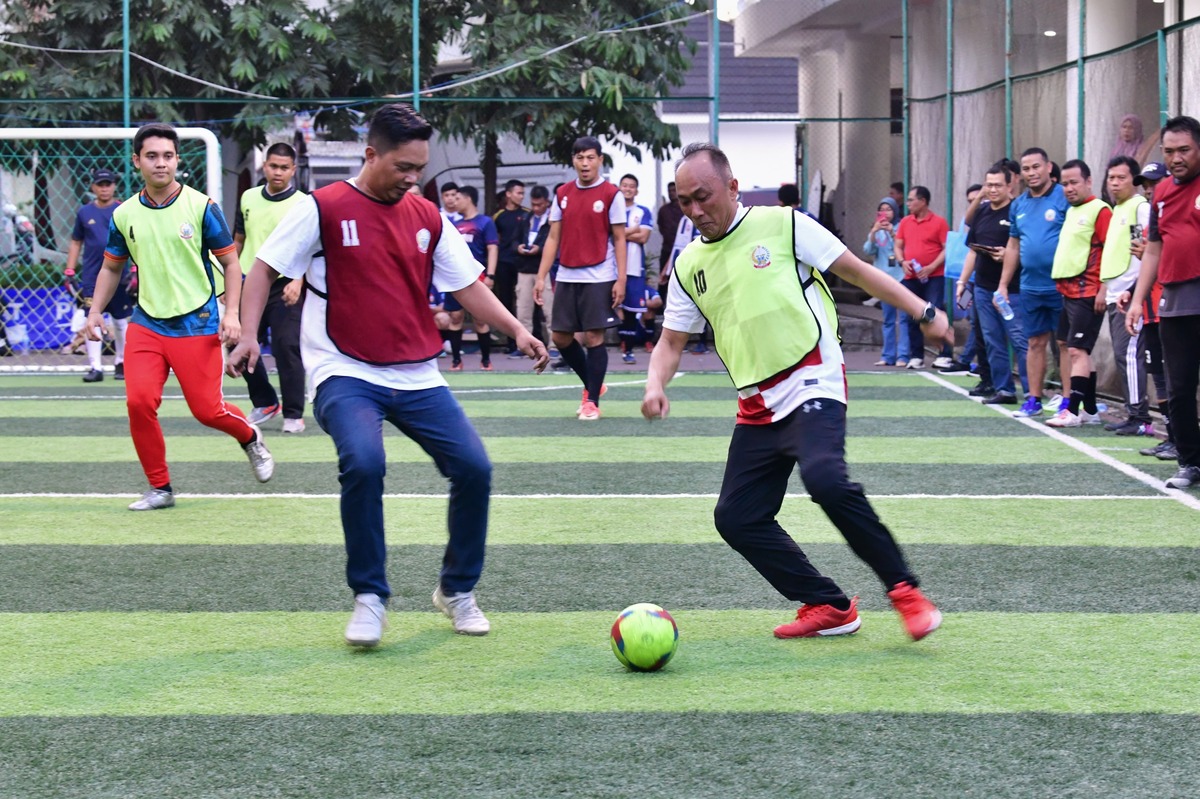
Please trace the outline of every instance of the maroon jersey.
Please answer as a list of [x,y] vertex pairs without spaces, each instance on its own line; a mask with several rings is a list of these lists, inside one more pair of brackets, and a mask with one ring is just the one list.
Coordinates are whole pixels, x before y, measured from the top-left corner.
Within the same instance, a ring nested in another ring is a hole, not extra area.
[[379,366],[420,362],[436,357],[442,348],[441,337],[428,310],[428,294],[432,281],[434,252],[442,231],[442,219],[436,205],[408,193],[393,205],[373,199],[346,182],[337,182],[313,192],[320,218],[321,243],[326,264],[327,333],[332,343],[344,354],[359,361]]
[[1170,179],[1160,181],[1156,187],[1153,199],[1150,240],[1161,240],[1161,255],[1158,268],[1158,280],[1165,285],[1185,282],[1200,278],[1200,184],[1200,178],[1195,178],[1181,185]]
[[560,266],[568,268],[590,267],[603,263],[606,259],[611,232],[611,224],[609,220],[609,208],[619,189],[607,180],[581,189],[574,180],[559,188],[556,198],[562,213],[560,244],[558,255]]

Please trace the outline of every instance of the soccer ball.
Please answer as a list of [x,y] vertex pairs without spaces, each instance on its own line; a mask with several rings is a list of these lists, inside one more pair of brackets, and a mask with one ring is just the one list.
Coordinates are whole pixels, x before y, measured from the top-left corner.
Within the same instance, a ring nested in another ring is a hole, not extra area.
[[616,658],[631,671],[658,671],[669,661],[676,651],[678,640],[678,629],[674,620],[666,610],[652,603],[640,603],[629,606],[620,613],[611,628],[611,645]]

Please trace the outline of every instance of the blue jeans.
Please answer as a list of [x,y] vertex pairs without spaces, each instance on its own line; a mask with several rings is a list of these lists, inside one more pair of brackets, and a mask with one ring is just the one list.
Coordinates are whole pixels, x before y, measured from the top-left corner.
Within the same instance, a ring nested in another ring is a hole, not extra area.
[[338,454],[341,491],[341,513],[347,556],[346,576],[353,593],[374,593],[386,600],[391,594],[385,573],[386,553],[383,516],[383,495],[386,467],[382,425],[384,420],[392,423],[433,458],[439,470],[450,482],[448,522],[449,540],[444,556],[440,580],[444,593],[458,593],[472,590],[481,575],[484,558],[492,469],[483,444],[446,386],[420,390],[395,390],[350,377],[334,377],[320,383],[313,407],[316,421],[333,439]]
[[[945,280],[944,276],[931,277],[924,283],[915,278],[906,279],[901,282],[903,286],[927,302],[931,303],[938,309],[945,310],[946,306],[945,293]],[[910,346],[909,350],[910,358],[925,359],[925,347],[924,336],[918,321],[910,318],[908,322]],[[939,356],[950,357],[954,354],[948,344],[943,343],[940,351]]]
[[889,364],[893,364],[899,359],[907,359],[909,355],[909,343],[908,316],[895,307],[884,302],[879,302],[883,313],[883,344],[882,359]]
[[991,369],[993,386],[999,392],[1015,394],[1009,350],[1010,343],[1015,354],[1022,390],[1026,395],[1029,391],[1026,362],[1026,354],[1028,346],[1024,325],[1021,294],[1009,294],[1009,300],[1014,312],[1013,320],[1004,321],[992,300],[992,291],[976,287],[974,291],[974,303],[978,311],[984,338],[984,345]]

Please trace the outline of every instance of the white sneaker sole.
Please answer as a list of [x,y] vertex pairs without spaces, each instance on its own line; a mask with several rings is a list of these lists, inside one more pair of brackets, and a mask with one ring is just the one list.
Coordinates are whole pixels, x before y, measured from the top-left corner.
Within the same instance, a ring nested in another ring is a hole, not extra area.
[[861,618],[856,618],[855,620],[847,624],[834,628],[818,631],[817,636],[831,636],[851,634],[860,629],[862,622]]

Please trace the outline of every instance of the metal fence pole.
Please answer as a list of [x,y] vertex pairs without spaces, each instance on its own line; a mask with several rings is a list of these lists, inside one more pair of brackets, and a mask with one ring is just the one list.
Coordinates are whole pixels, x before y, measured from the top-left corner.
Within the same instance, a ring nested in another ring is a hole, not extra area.
[[1087,49],[1086,40],[1086,14],[1087,0],[1079,0],[1079,8],[1077,66],[1077,158],[1081,160],[1084,158],[1085,120],[1085,99],[1084,95],[1085,87],[1085,54]]
[[1005,53],[1004,76],[1005,98],[1005,153],[1008,158],[1013,158],[1013,85],[1012,76],[1013,22],[1013,0],[1005,0]]
[[719,72],[720,64],[720,21],[717,14],[716,0],[713,0],[710,10],[709,51],[709,65],[710,123],[710,133],[709,137],[712,144],[719,146],[719,126],[720,102],[719,98],[720,84]]
[[902,0],[902,57],[903,63],[902,74],[902,117],[903,147],[903,177],[906,189],[911,186],[910,161],[911,137],[910,106],[910,59],[909,36],[909,0]]
[[1161,27],[1156,33],[1156,38],[1158,61],[1158,82],[1160,110],[1160,127],[1165,124],[1170,117],[1168,103],[1169,105],[1167,71],[1167,45],[1165,32]]
[[954,72],[953,65],[954,43],[953,33],[954,19],[954,0],[947,0],[946,16],[947,20],[946,31],[946,148],[946,220],[953,220],[953,174],[954,138],[953,133],[954,111]]
[[420,0],[412,0],[412,78],[412,104],[415,111],[420,112],[420,75],[419,38],[419,12]]

